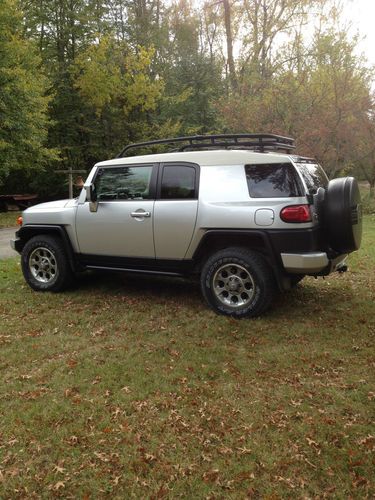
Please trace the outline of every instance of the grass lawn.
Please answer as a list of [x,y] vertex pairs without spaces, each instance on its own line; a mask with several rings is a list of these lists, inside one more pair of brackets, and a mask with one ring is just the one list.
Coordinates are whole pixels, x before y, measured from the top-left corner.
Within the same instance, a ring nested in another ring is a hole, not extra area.
[[362,182],[359,184],[360,188],[361,195],[362,201],[362,206],[363,212],[368,214],[375,215],[375,198],[371,197],[370,196],[370,187],[368,183]]
[[16,227],[16,222],[17,218],[21,215],[21,212],[13,211],[9,211],[11,212],[0,212],[0,229],[3,228],[12,227]]
[[317,280],[308,278],[294,290],[279,297],[273,309],[262,319],[239,321],[215,315],[202,302],[198,286],[178,280],[117,275],[86,275],[79,288],[63,294],[44,294],[32,292],[22,279],[18,258],[0,262],[0,498],[170,498],[174,497],[195,498],[373,498],[375,494],[375,216],[366,216],[363,248],[350,258],[350,272]]

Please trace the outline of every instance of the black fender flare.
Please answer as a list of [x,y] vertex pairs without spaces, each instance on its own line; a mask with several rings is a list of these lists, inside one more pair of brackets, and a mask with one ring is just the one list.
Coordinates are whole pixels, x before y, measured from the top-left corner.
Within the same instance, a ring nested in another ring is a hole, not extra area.
[[282,270],[281,261],[275,252],[269,236],[265,231],[254,229],[207,229],[195,250],[192,259],[198,268],[200,264],[211,252],[230,246],[241,246],[259,252],[269,265],[274,275],[277,284],[280,290],[290,289],[289,282],[285,274]]
[[32,237],[43,234],[52,235],[58,235],[61,240],[70,265],[72,270],[75,271],[79,270],[79,266],[69,237],[65,227],[58,225],[28,224],[21,227],[16,233],[16,237],[18,238],[17,251],[21,253],[24,246]]

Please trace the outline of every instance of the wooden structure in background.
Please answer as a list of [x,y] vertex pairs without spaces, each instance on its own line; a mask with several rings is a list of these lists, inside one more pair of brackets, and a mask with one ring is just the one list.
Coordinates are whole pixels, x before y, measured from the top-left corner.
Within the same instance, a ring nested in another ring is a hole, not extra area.
[[0,211],[17,211],[25,209],[33,204],[38,198],[38,194],[10,194],[6,195],[0,195]]
[[59,173],[68,174],[69,198],[72,199],[73,197],[73,174],[86,174],[86,170],[73,169],[70,167],[69,169],[65,170],[58,170],[55,172]]

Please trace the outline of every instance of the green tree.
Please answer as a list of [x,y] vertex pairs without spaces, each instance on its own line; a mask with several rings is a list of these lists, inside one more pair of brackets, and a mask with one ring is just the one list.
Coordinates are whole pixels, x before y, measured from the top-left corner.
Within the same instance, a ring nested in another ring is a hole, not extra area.
[[359,156],[357,160],[354,164],[354,170],[359,176],[367,181],[370,187],[369,196],[371,199],[375,199],[375,107],[373,102],[370,112],[363,116],[361,125],[358,130],[359,134],[359,138],[357,150]]
[[218,112],[215,104],[224,92],[224,84],[222,72],[222,58],[210,51],[205,17],[198,11],[193,10],[191,4],[188,0],[180,0],[171,6],[167,13],[170,37],[165,49],[168,55],[164,64],[159,70],[165,82],[165,93],[167,97],[160,109],[160,116],[164,119],[178,120],[181,124],[181,133],[200,133],[213,131],[217,128],[218,120]]
[[112,36],[105,36],[97,43],[92,45],[77,58],[74,68],[75,78],[74,85],[91,115],[90,128],[92,155],[112,155],[118,152],[127,141],[141,139],[145,136],[150,125],[149,114],[156,109],[163,92],[164,84],[160,78],[154,78],[150,70],[154,49],[138,47],[133,50],[126,41],[117,40]]
[[[373,77],[362,60],[355,56],[355,40],[349,40],[344,30],[338,30],[339,16],[335,0],[280,0],[206,1],[199,4],[190,0],[19,0],[23,10],[23,32],[33,43],[21,45],[21,18],[16,16],[17,35],[14,39],[12,23],[3,17],[15,11],[15,0],[7,0],[1,4],[3,33],[13,37],[1,50],[0,57],[9,61],[2,65],[2,79],[7,75],[7,64],[19,65],[21,47],[38,47],[40,60],[33,50],[25,49],[21,67],[38,76],[38,81],[32,78],[22,87],[22,78],[4,88],[13,89],[12,106],[1,104],[8,113],[24,112],[24,99],[20,87],[42,100],[34,109],[45,119],[47,107],[50,121],[41,126],[37,120],[13,120],[18,127],[29,125],[24,140],[35,141],[39,134],[41,144],[47,139],[48,147],[38,149],[40,156],[31,165],[46,165],[45,173],[29,184],[40,192],[44,186],[49,194],[65,177],[52,175],[58,164],[47,159],[54,147],[60,149],[60,167],[89,168],[95,161],[113,156],[128,142],[182,134],[226,131],[231,132],[271,132],[289,134],[297,138],[300,152],[317,157],[334,176],[344,168],[359,167],[363,158],[371,157],[373,130],[371,84]],[[12,140],[2,139],[0,152],[14,148],[20,155],[21,148]],[[44,93],[47,83],[42,74],[47,74],[51,86],[49,106]],[[306,22],[317,27],[313,39],[310,29],[305,29]],[[372,180],[372,168],[367,162],[360,171],[367,169]],[[29,151],[24,144],[22,151]]]
[[16,175],[25,170],[29,173],[44,166],[50,161],[57,158],[57,152],[45,146],[47,138],[49,122],[47,114],[47,110],[50,99],[46,94],[49,84],[41,68],[41,61],[33,44],[23,38],[22,17],[15,0],[1,0],[0,5],[0,187],[10,174]]
[[255,92],[247,92],[240,101],[234,95],[221,103],[221,109],[227,128],[234,131],[266,131],[291,135],[297,139],[298,151],[304,155],[316,157],[332,177],[356,164],[365,148],[364,137],[367,145],[371,143],[370,133],[364,134],[364,124],[369,124],[368,116],[372,105],[370,84],[372,75],[363,62],[355,53],[355,41],[349,41],[345,32],[328,31],[317,33],[312,42],[303,48],[304,58],[297,66],[281,69]]
[[[90,157],[90,131],[87,125],[87,110],[83,101],[74,86],[74,78],[72,72],[76,58],[92,44],[100,34],[106,33],[109,29],[107,2],[102,2],[98,0],[20,0],[24,13],[24,29],[28,36],[36,42],[43,65],[51,82],[53,94],[49,110],[52,123],[49,132],[49,143],[51,147],[58,147],[61,152],[60,167],[88,168],[97,158]],[[56,169],[56,164],[51,167]]]

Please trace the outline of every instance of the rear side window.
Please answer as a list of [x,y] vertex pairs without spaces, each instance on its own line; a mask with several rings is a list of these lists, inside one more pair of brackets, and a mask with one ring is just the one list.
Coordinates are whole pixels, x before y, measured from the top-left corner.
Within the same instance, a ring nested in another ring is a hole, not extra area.
[[277,164],[273,163],[271,164],[246,165],[245,169],[249,193],[252,198],[292,197],[301,196],[302,191],[298,175],[294,167],[291,163],[281,163]]
[[165,165],[163,168],[161,184],[161,188],[160,199],[195,199],[197,194],[196,191],[196,169],[192,166],[175,165],[171,166]]
[[297,166],[302,175],[308,189],[311,194],[316,193],[318,188],[321,187],[326,188],[328,184],[329,180],[327,176],[321,166],[317,164],[297,163]]

